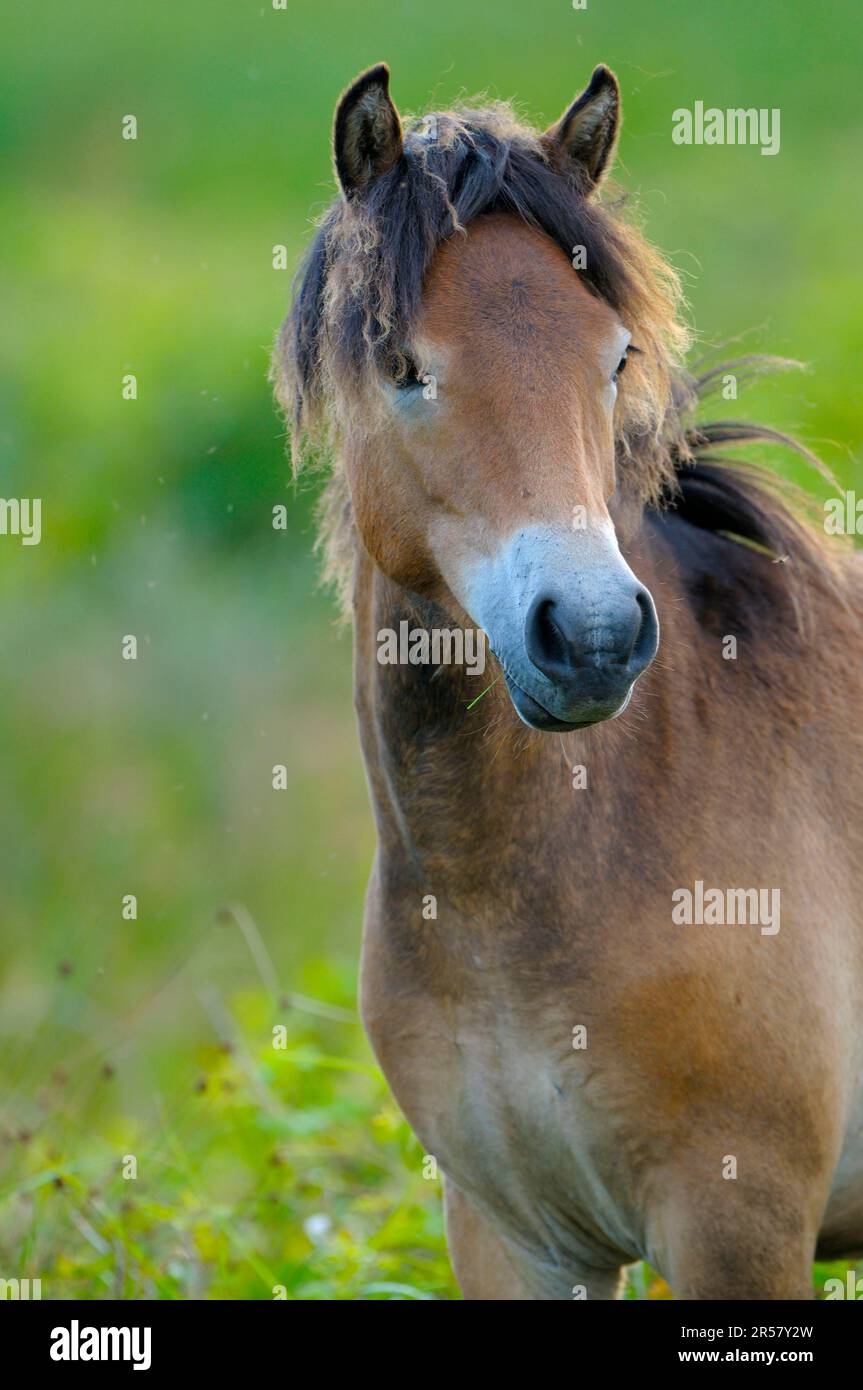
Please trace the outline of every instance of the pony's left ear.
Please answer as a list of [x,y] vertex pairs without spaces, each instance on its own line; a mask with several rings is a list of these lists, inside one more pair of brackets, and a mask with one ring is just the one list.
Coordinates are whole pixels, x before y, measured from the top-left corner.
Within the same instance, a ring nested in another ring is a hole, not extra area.
[[613,160],[620,124],[620,92],[616,77],[608,67],[599,64],[595,69],[588,85],[556,123],[547,129],[542,138],[547,148],[583,172],[589,191],[598,188]]
[[333,138],[334,161],[338,180],[345,195],[349,196],[360,191],[374,178],[390,169],[400,159],[403,149],[403,141],[400,117],[389,95],[389,68],[382,62],[361,74],[342,95],[336,107]]

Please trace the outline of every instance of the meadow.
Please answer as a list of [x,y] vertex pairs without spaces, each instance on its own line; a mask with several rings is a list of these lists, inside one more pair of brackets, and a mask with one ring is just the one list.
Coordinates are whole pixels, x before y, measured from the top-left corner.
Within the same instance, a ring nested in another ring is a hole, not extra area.
[[[798,0],[705,4],[594,0],[577,12],[567,0],[367,1],[313,0],[178,0],[173,6],[11,4],[0,65],[0,219],[6,229],[0,352],[0,496],[42,498],[44,535],[38,547],[0,537],[0,1278],[41,1278],[43,1299],[456,1299],[444,1250],[439,1179],[396,1110],[361,1033],[355,999],[362,898],[374,842],[350,700],[350,644],[311,557],[317,477],[294,478],[266,376],[271,342],[288,303],[292,270],[334,190],[328,148],[333,102],[354,73],[380,58],[390,62],[395,101],[413,112],[482,91],[509,98],[538,123],[554,119],[601,59],[618,71],[626,113],[617,178],[634,196],[650,234],[683,273],[700,353],[767,351],[805,360],[806,372],[761,383],[722,410],[793,431],[821,454],[842,486],[859,488],[861,297],[856,230],[863,219],[858,6],[833,0],[828,13]],[[781,150],[675,145],[671,111],[696,103],[782,109]],[[764,461],[822,498],[829,486],[799,463],[771,453]],[[628,1297],[668,1298],[667,1286],[645,1266],[634,1267]],[[138,637],[138,660],[121,658],[127,634]],[[286,504],[288,529],[273,529],[272,509]],[[126,115],[137,117],[137,140],[121,138]],[[272,788],[273,766],[287,768],[287,789]],[[815,1268],[815,1287],[845,1265]]]

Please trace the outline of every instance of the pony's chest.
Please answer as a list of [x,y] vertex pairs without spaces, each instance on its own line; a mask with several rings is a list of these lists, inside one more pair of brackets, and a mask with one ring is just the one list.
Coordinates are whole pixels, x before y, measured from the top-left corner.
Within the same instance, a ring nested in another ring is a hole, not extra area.
[[615,1135],[600,1103],[604,1083],[573,1044],[580,1040],[565,1008],[535,1020],[486,1005],[425,1002],[415,1008],[394,1011],[366,1023],[394,1094],[429,1157],[433,1157],[447,1178],[490,1213],[520,1245],[583,1254],[598,1247],[631,1251],[639,1240],[629,1216],[630,1208],[620,1163],[615,1161]]

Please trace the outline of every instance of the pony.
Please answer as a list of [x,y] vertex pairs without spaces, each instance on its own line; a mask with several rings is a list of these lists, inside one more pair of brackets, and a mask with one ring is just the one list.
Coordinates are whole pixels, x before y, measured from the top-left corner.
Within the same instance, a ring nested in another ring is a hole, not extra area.
[[[728,461],[727,446],[792,440],[738,421],[698,424],[694,406],[725,374],[758,370],[752,358],[690,375],[679,280],[606,184],[620,130],[620,85],[606,65],[544,133],[523,125],[505,103],[465,106],[402,122],[382,63],[361,74],[337,102],[333,140],[338,196],[314,236],[272,358],[276,394],[290,421],[295,463],[308,453],[332,469],[321,504],[324,566],[354,624],[355,705],[378,839],[365,905],[360,997],[365,1029],[397,1102],[444,1177],[447,1243],[466,1299],[601,1299],[619,1297],[626,1265],[647,1259],[681,1299],[810,1299],[813,1261],[863,1252],[863,757],[861,693],[863,572],[854,552],[820,534],[762,470]],[[492,663],[480,681],[456,663],[377,660],[381,633],[409,629],[483,632]]]

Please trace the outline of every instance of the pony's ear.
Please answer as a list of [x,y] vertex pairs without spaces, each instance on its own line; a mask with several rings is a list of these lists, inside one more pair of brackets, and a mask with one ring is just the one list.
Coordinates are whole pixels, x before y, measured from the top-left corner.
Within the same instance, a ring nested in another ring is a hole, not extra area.
[[335,111],[333,143],[336,174],[344,194],[348,197],[361,190],[374,178],[390,169],[399,159],[403,150],[402,130],[399,115],[389,96],[389,70],[386,64],[381,63],[362,73],[342,95]]
[[543,139],[546,147],[583,171],[590,189],[598,187],[613,159],[620,123],[620,94],[617,79],[608,67],[599,64],[595,69],[588,85],[556,123],[545,132]]

